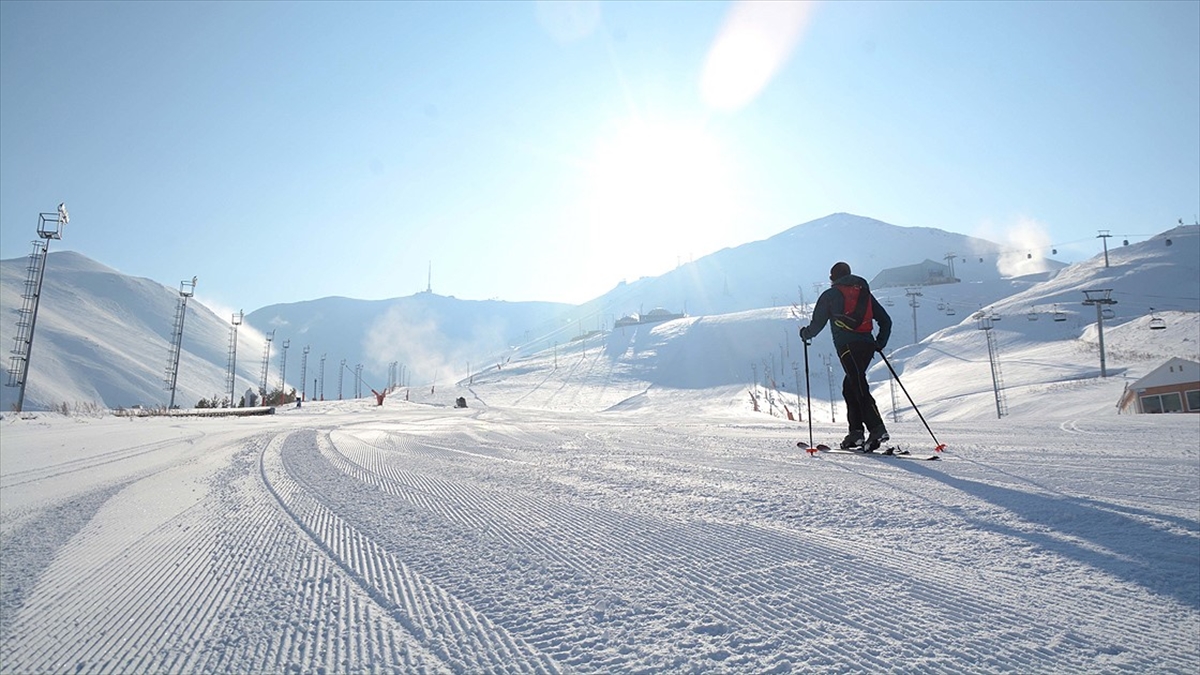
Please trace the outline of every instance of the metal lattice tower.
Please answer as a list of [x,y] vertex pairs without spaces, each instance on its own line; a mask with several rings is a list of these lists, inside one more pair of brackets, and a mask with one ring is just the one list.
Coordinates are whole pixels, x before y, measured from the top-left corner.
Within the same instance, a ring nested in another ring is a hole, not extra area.
[[236,378],[236,356],[238,340],[238,327],[243,322],[244,314],[240,309],[237,314],[232,315],[231,324],[231,331],[228,355],[228,360],[226,386],[229,395],[228,404],[229,407],[235,407],[234,401]]
[[280,381],[280,404],[284,403],[284,394],[286,387],[286,372],[287,352],[290,345],[290,339],[285,339],[282,344]]
[[1085,300],[1082,305],[1096,305],[1098,337],[1100,353],[1101,377],[1107,377],[1106,366],[1106,358],[1103,329],[1104,309],[1109,305],[1117,304],[1117,301],[1111,298],[1112,289],[1100,289],[1096,290],[1084,290]]
[[18,314],[14,339],[14,348],[11,353],[7,386],[19,388],[15,411],[19,413],[23,408],[30,358],[50,239],[61,239],[63,226],[70,222],[64,203],[60,203],[55,213],[40,213],[37,232],[40,239],[34,242],[27,269],[27,275],[22,296],[23,302]]
[[269,368],[269,360],[271,348],[275,333],[274,328],[270,333],[266,335],[266,342],[263,357],[259,391],[263,400],[263,404],[266,405],[265,400],[268,392],[267,391]]
[[357,364],[355,370],[355,398],[360,398],[362,395],[362,381],[361,376],[363,368],[362,364]]
[[343,400],[343,374],[346,369],[346,360],[342,358],[339,370],[338,379],[338,400]]
[[918,289],[907,289],[906,294],[910,299],[910,305],[912,309],[914,344],[919,344],[917,322],[917,308],[920,306],[916,298],[924,296]]
[[324,383],[325,363],[327,354],[321,354],[320,362],[318,394],[319,400],[324,401]]
[[310,351],[310,346],[306,345],[303,349],[302,354],[301,385],[302,383],[301,400],[307,399],[306,395],[307,391],[306,386],[306,379],[307,357]]
[[996,341],[992,332],[994,318],[992,314],[981,311],[974,316],[978,321],[978,329],[985,331],[988,348],[998,420],[1008,413],[1006,399],[1003,389],[1003,383]]
[[166,381],[170,394],[168,410],[175,409],[175,402],[178,368],[181,352],[182,339],[188,299],[194,295],[194,291],[198,278],[194,276],[190,281],[181,281],[179,293],[180,297],[175,318],[171,345],[169,350]]
[[831,418],[831,423],[836,423],[836,402],[834,398],[834,378],[832,366],[832,361],[830,355],[823,355],[822,357],[827,374],[829,389],[829,395]]

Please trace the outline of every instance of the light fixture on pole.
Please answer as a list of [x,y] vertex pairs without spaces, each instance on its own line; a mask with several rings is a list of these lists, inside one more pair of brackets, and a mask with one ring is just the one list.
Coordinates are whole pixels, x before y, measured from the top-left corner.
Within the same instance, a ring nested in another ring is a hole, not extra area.
[[59,203],[56,213],[40,213],[37,230],[39,240],[34,241],[27,268],[27,275],[22,295],[23,303],[18,313],[16,325],[17,329],[10,364],[7,386],[19,388],[14,410],[20,414],[23,409],[31,353],[50,239],[61,239],[63,226],[69,223],[69,217],[64,203]]
[[198,278],[194,276],[190,281],[181,281],[179,293],[180,297],[177,309],[167,371],[167,383],[170,394],[170,398],[168,406],[168,411],[175,409],[175,402],[178,368],[181,351],[182,339],[188,299],[194,295],[194,291]]
[[243,321],[244,315],[243,311],[239,310],[238,314],[233,314],[231,320],[231,331],[227,372],[227,380],[226,384],[229,397],[229,407],[235,407],[234,399],[236,376],[236,356],[238,340],[238,328]]

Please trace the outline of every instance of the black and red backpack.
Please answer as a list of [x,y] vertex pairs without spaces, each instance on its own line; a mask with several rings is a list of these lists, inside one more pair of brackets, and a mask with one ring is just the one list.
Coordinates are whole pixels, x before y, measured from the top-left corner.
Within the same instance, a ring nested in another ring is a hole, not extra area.
[[858,333],[871,333],[873,326],[872,296],[868,288],[857,284],[836,284],[832,285],[839,290],[843,297],[843,311],[832,316],[833,323],[842,329]]

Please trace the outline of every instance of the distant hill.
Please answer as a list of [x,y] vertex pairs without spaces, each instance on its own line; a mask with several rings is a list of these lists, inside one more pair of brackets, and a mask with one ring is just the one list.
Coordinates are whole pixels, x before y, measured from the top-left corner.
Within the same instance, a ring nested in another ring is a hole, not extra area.
[[[100,404],[107,407],[166,405],[170,398],[165,379],[179,292],[152,280],[125,275],[72,251],[52,251],[48,256],[31,357],[24,409],[33,410],[68,404]],[[226,391],[230,322],[193,300],[188,305],[177,384],[176,404],[184,407]],[[16,317],[21,306],[28,258],[0,261],[0,338],[5,349],[3,382],[8,383],[9,352],[14,345]],[[239,335],[237,392],[257,387],[258,373],[255,357],[261,358],[262,341],[245,329]],[[0,405],[8,411],[16,401],[18,389],[0,386]]]
[[[925,372],[934,373],[938,350],[957,339],[977,364],[978,335],[969,317],[986,306],[1013,317],[1036,311],[1059,332],[1032,335],[1026,339],[1087,349],[1089,319],[1079,305],[1081,286],[1111,283],[1120,302],[1112,327],[1142,318],[1152,305],[1162,311],[1197,312],[1196,227],[1178,229],[1144,243],[1112,250],[1112,268],[1099,272],[1095,259],[1059,271],[1061,263],[1013,252],[987,241],[927,228],[901,228],[867,218],[838,214],[789,229],[773,238],[714,253],[663,275],[622,285],[585,305],[462,300],[426,293],[375,302],[335,297],[265,307],[249,313],[239,333],[237,394],[259,385],[266,345],[262,332],[275,331],[267,382],[278,386],[283,342],[288,340],[287,385],[314,395],[314,381],[324,374],[324,398],[347,397],[401,378],[423,396],[433,390],[439,398],[455,384],[508,383],[489,394],[498,401],[559,408],[568,392],[576,391],[573,406],[632,409],[647,403],[665,388],[703,393],[715,387],[737,392],[767,371],[793,388],[798,357],[797,320],[825,284],[831,260],[845,259],[868,279],[883,269],[956,254],[955,274],[963,283],[926,287],[911,296],[902,289],[881,289],[878,294],[896,323],[891,347],[901,368],[926,358]],[[165,404],[168,396],[163,380],[178,296],[177,287],[125,275],[68,250],[50,254],[31,367],[26,409],[92,402],[109,407]],[[224,392],[231,324],[194,300],[189,304],[176,402],[184,407]],[[10,350],[28,259],[0,260],[0,340]],[[689,313],[686,319],[610,332],[616,319],[630,313],[647,313],[658,306]],[[591,380],[606,372],[599,394],[561,381],[562,395],[549,395],[552,383],[583,366],[590,359]],[[7,410],[15,400],[16,389],[2,387],[0,401]],[[1047,319],[1056,307],[1070,317],[1070,323]],[[304,382],[300,376],[304,347],[310,348]],[[362,363],[362,387],[354,381],[354,368]],[[813,359],[820,361],[822,346],[814,343]],[[938,377],[956,379],[951,369]]]
[[718,251],[658,276],[623,284],[581,307],[581,311],[620,316],[660,306],[692,315],[720,314],[774,306],[784,306],[815,298],[814,284],[827,285],[829,268],[837,261],[848,261],[855,273],[869,280],[886,268],[920,263],[926,259],[943,261],[948,254],[954,254],[955,276],[967,283],[990,282],[1060,269],[1066,265],[1044,257],[1044,251],[1016,251],[979,238],[923,227],[902,227],[851,214],[840,213],[798,225],[769,238]]
[[[1002,395],[1008,416],[1114,414],[1124,386],[1174,356],[1200,361],[1200,229],[1189,225],[1111,252],[1107,269],[1101,255],[1050,274],[1009,281],[995,279],[924,289],[917,312],[920,327],[938,317],[951,325],[922,333],[919,343],[912,342],[910,308],[893,308],[898,327],[888,351],[890,360],[923,413],[931,419],[978,419],[997,415],[986,337],[974,315],[981,313],[993,318],[993,335],[998,345]],[[805,400],[803,347],[795,332],[807,319],[794,317],[790,308],[779,307],[633,326],[547,350],[481,373],[459,387],[477,405],[516,405],[551,409],[633,412],[648,406],[671,406],[684,415],[720,415],[722,410],[744,411],[751,405],[749,393],[756,390],[762,412],[785,416],[785,404],[795,414],[799,400]],[[827,423],[845,413],[830,410],[830,399],[840,409],[841,371],[826,330],[810,345],[809,362],[814,415]],[[1099,378],[1099,349],[1094,307],[1082,305],[1084,289],[1109,288],[1118,303],[1105,328],[1109,378]],[[891,374],[878,358],[869,374],[881,409],[903,421],[918,421],[903,392],[890,388]],[[986,288],[999,289],[1012,282],[1019,291],[977,306]],[[944,293],[960,307],[953,317],[938,309],[934,293]],[[1167,329],[1150,331],[1151,318],[1161,318]]]
[[460,300],[427,292],[406,297],[372,301],[336,297],[264,307],[247,315],[246,322],[263,332],[275,331],[276,342],[288,339],[295,354],[305,346],[311,346],[308,391],[312,392],[320,356],[327,356],[324,398],[337,398],[337,371],[342,370],[344,398],[354,393],[354,369],[362,363],[363,393],[389,386],[389,377],[426,386],[439,382],[451,382],[486,364],[480,360],[489,355],[492,362],[514,347],[538,336],[564,331],[571,335],[576,328],[568,322],[574,307],[558,303]]

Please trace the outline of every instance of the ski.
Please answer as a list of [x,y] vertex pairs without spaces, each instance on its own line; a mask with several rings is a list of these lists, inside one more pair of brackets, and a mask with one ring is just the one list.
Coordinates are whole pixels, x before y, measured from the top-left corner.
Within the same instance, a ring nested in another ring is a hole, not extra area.
[[941,459],[940,455],[935,454],[929,455],[915,455],[906,450],[902,450],[897,446],[892,446],[873,451],[865,451],[847,450],[828,446],[824,444],[812,446],[802,440],[795,444],[801,449],[806,451],[814,457],[817,453],[826,454],[842,454],[915,460],[928,461],[937,461]]

